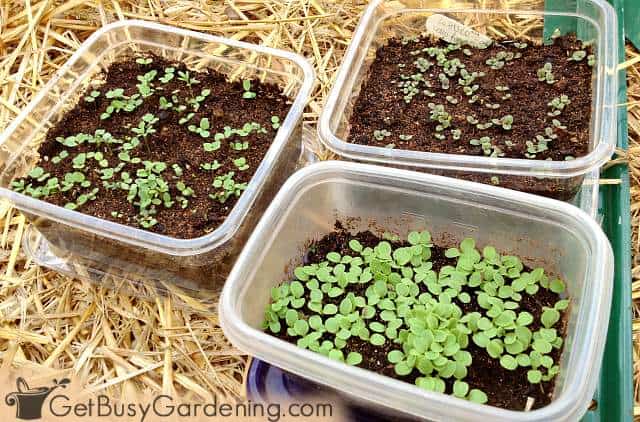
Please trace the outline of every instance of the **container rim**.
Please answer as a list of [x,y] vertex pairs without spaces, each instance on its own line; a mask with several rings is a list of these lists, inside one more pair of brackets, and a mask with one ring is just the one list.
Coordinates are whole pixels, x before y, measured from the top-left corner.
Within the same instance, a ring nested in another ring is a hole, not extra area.
[[603,0],[585,0],[598,10],[604,20],[604,27],[600,27],[597,23],[588,17],[577,13],[554,12],[506,9],[454,8],[405,8],[399,11],[388,12],[381,20],[399,13],[424,12],[443,13],[474,13],[542,15],[576,17],[590,22],[598,31],[597,45],[603,72],[597,77],[594,95],[601,107],[595,107],[593,112],[595,148],[586,155],[569,161],[554,161],[508,158],[501,158],[404,150],[354,144],[337,137],[331,128],[331,121],[335,114],[338,102],[343,95],[342,91],[345,86],[353,87],[349,81],[349,69],[358,56],[362,41],[370,31],[368,27],[379,8],[384,7],[384,0],[372,0],[363,14],[353,36],[319,119],[318,130],[319,138],[328,149],[337,154],[352,160],[362,160],[376,163],[402,165],[416,167],[517,175],[522,176],[538,176],[567,178],[582,175],[606,162],[615,149],[617,124],[615,119],[601,117],[610,114],[615,115],[618,82],[617,73],[617,17],[614,8]]
[[[15,130],[26,120],[37,105],[55,86],[69,69],[101,38],[116,30],[134,27],[158,31],[201,40],[279,57],[290,61],[302,70],[302,81],[298,92],[269,149],[248,185],[250,189],[245,191],[221,225],[206,235],[190,239],[182,239],[163,235],[88,215],[78,211],[71,210],[0,187],[0,196],[9,199],[20,209],[68,225],[133,245],[176,256],[187,256],[202,253],[212,249],[232,237],[251,206],[264,183],[266,176],[272,169],[277,158],[294,129],[297,121],[302,114],[312,89],[315,79],[315,70],[305,58],[292,52],[166,25],[139,20],[121,20],[102,27],[89,36],[48,82],[0,135],[0,145],[4,144]],[[42,131],[42,123],[34,131]],[[134,44],[139,41],[129,40]]]
[[[390,401],[394,403],[393,408],[421,417],[435,417],[427,409],[443,412],[454,406],[467,419],[484,417],[502,421],[527,421],[574,420],[586,411],[587,404],[595,391],[605,342],[593,340],[605,337],[611,303],[613,267],[613,256],[610,244],[599,225],[584,212],[567,203],[512,190],[463,180],[428,174],[420,174],[407,170],[349,162],[327,161],[313,164],[293,174],[277,195],[250,237],[227,279],[219,301],[219,319],[224,333],[236,347],[278,367],[362,399],[380,404],[383,395],[386,407]],[[397,380],[356,367],[349,366],[295,346],[250,326],[240,316],[239,308],[242,299],[247,293],[265,255],[265,236],[276,235],[283,218],[282,208],[288,208],[309,184],[321,183],[331,178],[322,179],[323,175],[331,175],[338,171],[364,176],[370,175],[439,187],[445,191],[449,189],[474,191],[488,197],[503,198],[508,197],[510,202],[526,207],[543,208],[565,219],[574,220],[573,224],[588,242],[593,256],[601,258],[599,262],[589,262],[595,283],[591,294],[584,297],[581,309],[590,308],[589,316],[580,331],[586,338],[579,340],[584,346],[570,359],[577,362],[586,362],[584,370],[577,374],[569,375],[563,388],[549,405],[529,412],[508,410],[474,403],[443,394],[425,391]],[[322,359],[322,371],[307,363],[312,359]],[[357,381],[365,374],[372,374],[375,379],[365,383]],[[417,401],[424,402],[420,409],[415,409]],[[330,381],[326,376],[329,370],[334,376]],[[410,387],[411,394],[401,391]]]

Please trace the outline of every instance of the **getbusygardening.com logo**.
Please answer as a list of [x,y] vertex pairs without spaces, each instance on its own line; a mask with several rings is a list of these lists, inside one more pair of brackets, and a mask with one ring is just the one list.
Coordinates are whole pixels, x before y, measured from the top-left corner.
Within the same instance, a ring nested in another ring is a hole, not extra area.
[[53,379],[53,386],[46,386],[30,388],[26,381],[22,377],[18,377],[16,381],[16,387],[17,391],[11,392],[5,396],[5,403],[10,406],[16,406],[16,419],[29,420],[40,419],[42,416],[42,408],[46,399],[52,392],[58,388],[65,388],[70,381],[67,377],[59,380]]
[[[191,419],[195,421],[208,420],[220,418],[231,421],[260,421],[277,422],[281,420],[336,420],[333,403],[325,402],[295,402],[282,404],[275,402],[266,403],[249,401],[228,402],[220,401],[214,396],[213,401],[201,402],[183,402],[165,394],[154,395],[138,401],[129,402],[114,400],[105,394],[87,395],[68,387],[72,381],[68,378],[54,379],[44,386],[30,387],[24,377],[17,377],[15,388],[10,383],[4,391],[14,390],[5,395],[5,404],[10,407],[15,407],[15,419],[20,420],[53,420],[59,418],[69,418],[73,420],[100,418],[104,420],[122,420],[144,422]],[[72,390],[63,393],[62,389]],[[80,385],[74,381],[75,386]]]

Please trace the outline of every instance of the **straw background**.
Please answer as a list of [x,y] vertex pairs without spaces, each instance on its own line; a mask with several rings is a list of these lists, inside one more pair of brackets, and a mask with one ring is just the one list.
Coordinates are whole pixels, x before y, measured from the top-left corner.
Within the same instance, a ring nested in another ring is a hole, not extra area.
[[[215,306],[195,303],[197,311],[174,306],[178,298],[172,296],[145,301],[63,276],[30,263],[22,251],[21,242],[28,224],[24,217],[5,203],[0,203],[0,368],[27,367],[44,372],[66,371],[75,373],[88,389],[130,399],[138,394],[155,393],[175,394],[186,399],[236,398],[244,395],[243,378],[249,359],[227,342],[218,324]],[[366,0],[222,0],[0,0],[0,130],[4,129],[20,110],[91,33],[106,23],[119,19],[144,19],[294,51],[306,56],[316,69],[318,81],[304,118],[307,124],[314,124]],[[640,55],[628,48],[630,149],[618,155],[630,163],[632,172],[634,276],[634,299],[640,299],[640,260],[638,231],[640,208]],[[634,307],[634,359],[640,352],[640,307]],[[540,0],[502,0],[505,6],[527,8]],[[328,157],[318,144],[311,147],[324,158]],[[405,0],[405,3],[418,3],[422,0]],[[636,400],[640,402],[640,394],[636,388]],[[633,412],[640,416],[640,405]]]

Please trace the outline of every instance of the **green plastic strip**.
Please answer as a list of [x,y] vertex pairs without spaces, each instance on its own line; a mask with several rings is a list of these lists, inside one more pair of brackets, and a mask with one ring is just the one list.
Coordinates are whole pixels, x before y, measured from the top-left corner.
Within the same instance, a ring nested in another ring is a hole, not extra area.
[[[626,165],[617,165],[603,172],[603,177],[622,180],[620,185],[602,185],[600,192],[600,208],[599,213],[603,218],[602,225],[611,242],[615,257],[614,287],[611,314],[600,379],[594,399],[596,404],[584,417],[583,422],[633,421],[633,379],[631,323],[631,256],[630,195],[628,170]],[[609,0],[619,14],[619,45],[624,46],[625,35],[623,25],[632,32],[629,36],[631,40],[640,38],[640,0]],[[575,18],[563,16],[546,16],[545,21],[544,36],[547,40],[557,27],[564,33],[576,33],[580,39],[588,39],[587,27]],[[545,0],[545,7],[548,12],[581,12],[587,5],[581,0]],[[618,146],[623,149],[627,148],[627,108],[622,106],[618,108]],[[626,72],[619,72],[619,81],[618,104],[626,103]],[[619,62],[625,61],[624,48],[619,50]]]
[[[545,18],[543,36],[545,43],[549,43],[553,34],[556,29],[560,30],[561,34],[576,34],[579,40],[589,41],[595,38],[595,30],[590,22],[574,16],[548,15]],[[556,12],[581,13],[587,16],[594,15],[587,10],[592,7],[589,3],[582,0],[545,0],[545,12]]]
[[[550,41],[553,33],[556,29],[560,29],[562,34],[573,33],[577,33],[577,20],[573,17],[547,15],[545,18],[543,36],[545,43]],[[575,12],[577,9],[577,0],[545,0],[545,10],[548,12]]]
[[[595,397],[597,404],[595,410],[588,412],[584,420],[590,422],[621,421],[633,421],[633,385],[631,307],[631,256],[630,195],[628,169],[626,165],[617,165],[603,172],[603,177],[622,180],[620,185],[606,185],[601,187],[600,201],[603,218],[603,227],[611,242],[615,257],[615,267],[614,288],[611,315],[599,385]],[[618,146],[623,149],[628,147],[627,108],[621,105],[618,109]],[[623,16],[623,0],[612,0],[611,2],[618,12],[619,20],[619,45],[624,45]],[[626,72],[619,72],[619,81],[618,104],[626,103]],[[619,62],[625,61],[624,48],[619,50]]]
[[632,42],[637,49],[640,49],[640,1],[636,0],[624,0],[624,15],[625,31],[627,39]]

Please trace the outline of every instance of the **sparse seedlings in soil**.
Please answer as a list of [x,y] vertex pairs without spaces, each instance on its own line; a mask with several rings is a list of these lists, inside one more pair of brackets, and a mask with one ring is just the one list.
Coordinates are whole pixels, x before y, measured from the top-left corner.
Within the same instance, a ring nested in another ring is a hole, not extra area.
[[[589,152],[589,131],[591,72],[585,68],[593,48],[578,41],[572,35],[564,37],[562,42],[535,45],[518,40],[499,39],[484,49],[452,44],[423,35],[408,43],[394,38],[377,50],[375,60],[370,66],[349,119],[348,141],[353,143],[388,148],[401,146],[413,151],[435,151],[443,153],[544,160],[563,160],[566,155],[581,156]],[[574,194],[547,180],[536,180],[533,184],[523,183],[521,178],[510,178],[504,182],[517,189],[565,199]],[[380,127],[372,127],[370,122],[377,120],[402,141],[401,127],[411,127],[412,143],[391,142]],[[526,104],[538,104],[541,99],[548,107],[522,110]],[[550,118],[562,116],[562,126],[551,126]],[[487,175],[465,176],[474,180],[488,183]],[[570,136],[557,137],[561,130],[568,132]],[[468,148],[472,141],[482,148]],[[531,76],[542,83],[531,84]],[[531,133],[539,133],[541,138],[532,138]],[[387,119],[392,110],[395,117],[391,120]]]
[[[90,88],[82,95],[73,112],[82,115],[93,113],[101,118],[89,133],[75,132],[73,126],[59,126],[54,129],[60,135],[47,139],[49,156],[44,156],[25,178],[13,180],[12,190],[74,210],[90,209],[89,213],[102,218],[106,217],[167,234],[166,213],[159,214],[160,209],[186,210],[183,215],[187,226],[202,225],[202,216],[196,215],[196,222],[189,222],[190,215],[203,209],[212,216],[203,218],[219,222],[231,210],[229,204],[242,194],[253,174],[252,164],[267,148],[288,108],[285,97],[274,88],[247,80],[243,81],[244,98],[256,98],[259,91],[266,90],[270,94],[254,102],[257,112],[269,111],[271,117],[263,121],[238,121],[237,116],[217,111],[240,106],[242,99],[238,99],[237,104],[220,104],[220,98],[226,98],[237,89],[231,82],[222,82],[219,76],[188,70],[184,65],[171,63],[156,56],[133,57],[136,66],[123,62],[113,63],[117,70],[105,74],[99,89]],[[186,149],[190,147],[201,138],[202,149],[184,154],[171,143],[181,141]],[[215,227],[208,223],[195,236],[201,236]],[[212,95],[214,89],[223,90],[219,98]],[[205,176],[211,181],[203,185],[198,182]],[[113,74],[118,76],[117,84],[109,77]],[[133,214],[123,211],[134,208]],[[257,150],[251,149],[254,140]],[[198,203],[191,212],[194,200]],[[94,201],[102,204],[93,206]]]

